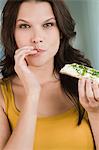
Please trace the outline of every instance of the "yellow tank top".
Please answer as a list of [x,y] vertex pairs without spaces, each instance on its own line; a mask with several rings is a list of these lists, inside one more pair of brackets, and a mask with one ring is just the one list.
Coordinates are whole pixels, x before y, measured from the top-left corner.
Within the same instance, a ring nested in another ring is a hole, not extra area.
[[[85,119],[83,119],[81,124],[78,127],[77,124],[78,115],[76,109],[73,108],[64,113],[61,114],[48,117],[38,118],[37,120],[35,136],[34,149],[32,150],[94,150],[94,145],[92,136],[90,128],[87,120]],[[15,105],[13,93],[11,86],[11,84],[8,80],[6,83],[2,83],[1,85],[1,89],[4,97],[4,100],[6,108],[6,114],[9,120],[11,127],[12,131],[13,131],[17,124],[20,113],[16,107]]]

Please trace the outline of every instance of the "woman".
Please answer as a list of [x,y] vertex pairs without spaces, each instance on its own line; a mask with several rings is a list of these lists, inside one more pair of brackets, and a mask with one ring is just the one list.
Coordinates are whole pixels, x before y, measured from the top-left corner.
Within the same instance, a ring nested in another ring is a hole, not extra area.
[[91,150],[95,149],[94,144],[97,150],[99,150],[99,133],[98,129],[99,123],[99,92],[98,84],[93,82],[93,85],[89,79],[78,80],[74,78],[60,74],[60,69],[67,63],[71,63],[76,62],[87,66],[91,66],[89,60],[85,59],[79,50],[74,49],[70,44],[70,40],[77,34],[74,31],[75,24],[70,14],[63,1],[51,0],[26,0],[14,1],[8,0],[2,12],[2,25],[1,36],[5,51],[5,59],[1,63],[3,79],[1,83],[0,102],[0,146],[0,150],[46,150],[48,149],[53,150],[57,149],[58,150]]

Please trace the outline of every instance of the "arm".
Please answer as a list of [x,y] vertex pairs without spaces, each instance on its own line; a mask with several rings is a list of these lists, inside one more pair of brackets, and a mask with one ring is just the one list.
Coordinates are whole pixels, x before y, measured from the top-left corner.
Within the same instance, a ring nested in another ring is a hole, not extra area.
[[89,120],[93,134],[95,142],[96,148],[96,150],[99,150],[99,84],[95,82],[92,83],[92,81],[85,79],[81,79],[83,80],[79,80],[78,88],[79,94],[79,99],[81,104],[85,109],[87,111]]
[[93,134],[95,142],[96,148],[96,150],[99,150],[99,113],[98,116],[95,114],[88,114],[88,116],[90,123]]
[[[0,150],[4,149],[3,148],[6,144],[11,134],[11,133],[8,121],[3,109],[1,105],[0,106]],[[1,100],[1,99],[0,98],[0,100]]]
[[32,55],[35,54],[35,51],[31,51],[31,48],[30,48],[24,47],[26,48],[23,48],[16,50],[15,59],[15,70],[22,84],[25,91],[26,98],[24,104],[22,111],[21,111],[19,119],[16,127],[12,133],[7,143],[4,147],[3,149],[0,149],[1,150],[33,150],[33,146],[35,137],[35,131],[37,116],[37,111],[39,99],[40,93],[40,89],[41,91],[40,85],[34,74],[29,67],[29,65],[27,65],[27,63],[25,59],[27,55],[32,54]]
[[32,95],[28,96],[24,104],[23,110],[21,111],[19,120],[16,127],[12,133],[11,135],[11,133],[8,120],[3,108],[1,101],[3,102],[3,97],[0,91],[0,150],[22,150],[20,149],[29,150],[33,150],[34,139],[35,135],[35,128],[36,124],[37,112],[38,101],[39,97],[37,95],[36,97],[36,92],[34,97],[34,95]]
[[29,150],[33,150],[33,146],[35,134],[36,121],[37,117],[37,108],[38,104],[34,101],[39,101],[34,98],[32,97],[34,96],[29,96],[26,101],[24,105],[24,107],[20,115],[20,117],[18,123],[16,127],[12,133],[6,145],[5,145],[3,150],[22,150],[20,149]]

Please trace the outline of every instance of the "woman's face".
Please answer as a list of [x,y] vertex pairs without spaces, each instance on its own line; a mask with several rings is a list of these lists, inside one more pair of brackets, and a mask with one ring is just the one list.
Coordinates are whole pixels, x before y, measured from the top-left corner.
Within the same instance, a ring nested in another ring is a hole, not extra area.
[[18,48],[21,48],[25,46],[32,46],[35,48],[39,49],[39,51],[37,55],[33,56],[34,55],[29,55],[27,58],[28,63],[38,66],[42,65],[45,63],[49,62],[53,62],[55,54],[56,54],[59,48],[60,42],[60,33],[56,23],[56,20],[52,9],[49,3],[47,2],[38,2],[30,1],[28,2],[23,2],[20,7],[16,22],[15,35],[15,40]]

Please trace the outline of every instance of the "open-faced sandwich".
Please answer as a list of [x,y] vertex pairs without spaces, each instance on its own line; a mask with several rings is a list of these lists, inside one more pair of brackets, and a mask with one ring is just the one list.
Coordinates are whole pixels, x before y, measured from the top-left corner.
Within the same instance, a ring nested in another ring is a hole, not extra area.
[[96,81],[99,82],[99,70],[97,70],[93,68],[92,68],[82,65],[75,63],[71,63],[73,64],[66,64],[60,71],[60,73],[64,74],[77,78],[82,78],[83,77],[91,79]]

